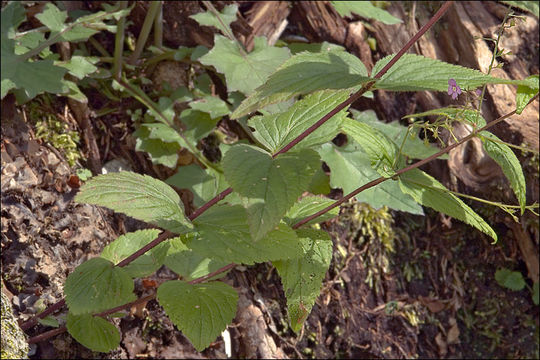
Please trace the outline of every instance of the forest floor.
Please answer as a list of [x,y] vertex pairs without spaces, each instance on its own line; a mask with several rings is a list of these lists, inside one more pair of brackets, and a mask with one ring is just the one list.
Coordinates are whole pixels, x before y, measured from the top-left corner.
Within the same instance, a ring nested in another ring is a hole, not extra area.
[[[534,276],[534,261],[538,266],[539,218],[527,213],[516,223],[503,211],[470,201],[465,201],[490,223],[500,237],[495,245],[487,237],[463,223],[425,208],[425,217],[381,208],[377,210],[354,200],[343,207],[338,217],[321,224],[334,241],[333,258],[319,297],[301,332],[296,335],[287,324],[286,301],[277,272],[268,264],[234,268],[224,279],[240,291],[239,313],[227,330],[232,340],[232,357],[329,358],[539,358],[539,307],[534,305],[530,290]],[[61,299],[66,276],[83,261],[99,255],[104,246],[123,233],[147,227],[143,223],[107,209],[72,202],[78,187],[73,176],[76,168],[67,163],[65,150],[38,136],[35,116],[69,123],[73,138],[84,136],[65,99],[53,96],[51,103],[39,98],[19,107],[9,95],[2,101],[2,196],[2,279],[18,318],[26,320],[40,309]],[[32,358],[227,358],[222,336],[200,354],[168,319],[156,301],[150,301],[146,306],[132,310],[129,316],[115,320],[122,333],[121,348],[107,354],[94,353],[79,344],[66,333],[32,345]],[[135,151],[131,118],[126,111],[133,103],[125,102],[118,105],[122,110],[94,121],[91,130],[98,141],[101,165],[119,160],[124,167],[164,179],[171,170],[152,164],[147,155]],[[328,27],[323,31],[323,24],[307,26],[306,19],[329,16],[308,8],[292,8],[286,32],[314,41],[337,42],[353,53],[365,47],[343,37],[340,42]],[[375,109],[380,119],[391,120],[399,118],[411,109],[426,110],[425,99],[412,94],[384,95],[352,104],[358,110]],[[509,186],[499,177],[483,188],[470,188],[459,178],[452,183],[453,173],[444,159],[423,168],[450,186],[457,186],[460,191],[486,197],[485,192]],[[519,153],[530,188],[527,204],[538,201],[538,157]],[[528,286],[520,291],[511,291],[495,281],[495,271],[502,268],[522,272]],[[384,46],[387,30],[374,26],[367,32],[378,40],[379,49],[369,54],[371,64],[392,51]],[[136,282],[136,291],[139,296],[151,291],[153,281],[160,282],[174,275],[163,267],[153,276]],[[525,142],[536,134],[523,134],[524,130],[510,126],[499,130]],[[407,22],[411,10],[394,3],[389,11]],[[89,106],[96,111],[106,100],[103,95],[93,91]],[[498,19],[497,6],[490,4],[475,11],[484,11],[483,16]],[[31,338],[51,329],[43,324],[26,331]],[[538,48],[537,44],[528,71],[538,73]],[[249,23],[250,5],[246,3],[239,8]],[[141,22],[135,11],[132,20],[136,31]],[[344,25],[350,30],[357,21],[349,17]],[[495,113],[497,99],[494,93],[491,107]],[[172,48],[182,39],[168,39]],[[333,190],[330,196],[338,199],[341,191]],[[82,142],[79,146],[84,156],[89,155]],[[538,32],[537,18],[536,26],[522,31]],[[365,53],[357,55],[367,62]]]

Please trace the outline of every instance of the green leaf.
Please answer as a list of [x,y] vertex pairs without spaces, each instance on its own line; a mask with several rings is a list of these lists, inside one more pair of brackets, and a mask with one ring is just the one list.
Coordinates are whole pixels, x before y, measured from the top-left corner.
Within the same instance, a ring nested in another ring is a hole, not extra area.
[[24,92],[25,96],[31,99],[37,95],[46,92],[57,94],[66,93],[69,89],[62,81],[65,74],[68,70],[61,67],[55,66],[53,60],[39,60],[31,62],[22,60],[17,56],[13,54],[6,54],[2,51],[1,67],[2,87],[1,92],[3,98],[9,90],[16,88]]
[[120,172],[96,176],[92,178],[80,188],[79,193],[75,196],[75,201],[81,203],[88,203],[107,207],[113,210],[152,224],[175,233],[182,233],[193,226],[185,216],[183,205],[178,194],[167,184],[151,177],[130,172]]
[[[383,133],[399,147],[403,143],[403,139],[407,136],[408,127],[400,125],[399,121],[394,121],[390,123],[385,123],[378,120],[374,111],[370,110],[360,112],[360,111],[353,109],[349,109],[355,120],[370,126]],[[427,144],[418,137],[418,129],[411,128],[402,149],[402,154],[410,158],[421,159],[425,158],[439,151],[437,147]],[[446,154],[439,157],[439,159],[445,159],[449,157]]]
[[356,56],[340,50],[331,50],[318,53],[306,52],[300,53],[293,56],[280,66],[256,92],[243,101],[230,117],[235,119],[271,104],[284,101],[295,96],[305,94],[324,89],[345,89],[360,85],[369,80],[365,66]]
[[124,269],[114,266],[114,264],[108,260],[98,257],[89,260],[80,265],[67,277],[64,288],[66,303],[71,313],[75,315],[95,313],[118,306],[123,305],[136,299],[135,295],[133,294],[134,286],[132,279]]
[[402,21],[384,10],[374,6],[368,1],[330,1],[338,13],[342,16],[351,16],[351,13],[355,13],[363,17],[368,19],[372,19],[380,21],[385,24],[390,25],[402,23]]
[[322,282],[329,267],[332,257],[332,242],[328,234],[324,231],[308,229],[298,229],[297,233],[302,245],[304,251],[304,255],[297,259],[273,262],[280,276],[284,292],[287,298],[287,302],[290,325],[293,331],[298,332],[309,314],[316,299],[319,295]]
[[38,323],[42,325],[57,328],[59,327],[59,321],[55,318],[51,316],[46,316],[46,317],[39,319],[38,318]]
[[[178,274],[182,276],[184,280],[188,281],[205,276],[229,264],[230,263],[204,257],[186,246],[182,240],[182,237],[177,237],[172,239],[168,240],[170,246],[165,259],[165,265]],[[218,278],[223,276],[227,273],[223,273],[215,277]]]
[[[321,91],[307,96],[302,100],[297,102],[285,112],[263,116],[255,116],[249,120],[249,125],[255,128],[254,137],[268,149],[270,153],[275,153],[297,137],[315,123],[341,103],[347,99],[349,94],[347,90],[340,91]],[[295,149],[309,148],[332,140],[339,132],[343,119],[347,116],[346,109],[343,109],[295,146]]]
[[489,225],[467,205],[462,200],[450,193],[448,189],[434,178],[422,171],[417,169],[413,169],[399,176],[399,184],[402,191],[410,195],[419,203],[425,206],[433,208],[435,210],[453,217],[462,221],[478,229],[493,238],[495,243],[497,240],[497,235]]
[[[156,229],[149,229],[128,233],[121,236],[104,248],[101,254],[102,258],[109,260],[115,264],[117,264],[155,239],[156,239],[160,231]],[[123,268],[132,278],[142,277],[150,275],[156,271],[163,263],[169,246],[169,242],[164,242],[155,247],[138,258]]]
[[343,125],[343,129],[345,133],[353,138],[364,150],[370,159],[371,167],[377,171],[381,176],[390,177],[395,174],[395,167],[397,163],[398,149],[396,145],[383,133],[368,125],[351,119],[345,119]]
[[484,131],[479,134],[480,139],[482,140],[484,149],[495,162],[500,166],[509,182],[520,205],[522,215],[524,213],[526,206],[526,186],[525,177],[519,160],[510,147],[505,144],[496,136],[486,131]]
[[248,216],[251,234],[255,240],[261,239],[266,233],[277,225],[288,210],[295,202],[309,184],[317,168],[320,164],[319,156],[315,151],[307,149],[282,154],[274,159],[268,153],[261,149],[250,145],[240,144],[231,148],[225,155],[222,162],[226,180],[236,192],[246,200]]
[[238,10],[238,4],[231,4],[233,5],[228,5],[223,8],[222,12],[220,12],[218,17],[211,11],[203,12],[190,16],[190,18],[194,19],[201,25],[208,26],[212,26],[220,30],[224,35],[229,36],[233,34],[231,29],[230,24],[236,20],[236,14]]
[[197,165],[191,163],[191,165],[179,167],[176,173],[165,181],[169,184],[175,186],[180,189],[188,189],[194,194],[193,203],[198,208],[229,187],[222,174],[210,168],[204,169]]
[[132,134],[136,139],[135,146],[135,150],[148,153],[153,164],[160,164],[172,168],[176,167],[178,159],[178,153],[181,148],[177,141],[173,142],[167,142],[158,137],[156,139],[156,134],[162,133],[165,128],[169,128],[171,131],[175,131],[165,124],[157,123],[151,124],[143,124]]
[[192,109],[207,113],[211,116],[212,119],[216,119],[229,114],[230,111],[226,102],[215,96],[205,96],[205,97],[193,101],[188,104]]
[[239,205],[218,205],[211,208],[201,215],[195,222],[199,235],[188,240],[187,246],[202,256],[225,262],[251,265],[251,264],[274,260],[288,259],[300,256],[303,252],[294,231],[282,223],[275,227],[265,236],[258,241],[253,241],[247,221],[246,209]]
[[69,73],[79,79],[82,79],[91,74],[97,71],[98,69],[94,64],[98,62],[100,58],[94,57],[89,57],[74,55],[69,61],[61,62],[57,62],[54,64],[68,69]]
[[538,93],[539,83],[539,75],[533,75],[526,78],[525,80],[530,82],[535,85],[530,86],[520,85],[517,87],[516,100],[516,113],[521,114],[531,98],[532,98]]
[[[329,206],[335,202],[329,198],[313,196],[306,196],[292,206],[285,216],[284,221],[291,227],[308,216],[309,216]],[[336,207],[322,215],[302,226],[309,226],[309,225],[323,222],[338,216],[339,212],[339,207]]]
[[514,291],[519,291],[525,288],[525,281],[521,273],[516,271],[512,271],[506,268],[502,268],[497,270],[495,274],[495,278],[499,285]]
[[311,193],[315,195],[327,195],[331,192],[330,183],[330,177],[326,174],[321,165],[316,171],[309,186],[306,190]]
[[212,282],[193,285],[180,281],[169,281],[164,283],[158,288],[157,295],[158,300],[171,320],[191,342],[197,351],[201,351],[206,348],[220,335],[236,314],[238,295],[235,289],[228,285],[221,282]]
[[535,15],[538,19],[540,10],[539,9],[539,3],[536,1],[512,1],[502,0],[501,2],[518,8],[524,11],[527,11]]
[[533,285],[533,287],[531,290],[533,302],[535,305],[539,305],[540,301],[540,289],[539,282],[535,282]]
[[44,7],[44,11],[41,13],[35,16],[40,22],[54,32],[59,32],[63,30],[65,25],[64,24],[67,18],[67,11],[60,11],[55,5],[51,3],[47,3]]
[[[344,194],[348,194],[368,182],[380,177],[378,173],[371,167],[371,162],[368,156],[361,150],[359,145],[351,141],[347,146],[341,147],[337,147],[332,144],[326,144],[322,145],[319,151],[321,157],[331,169],[330,178],[330,185],[334,188],[339,188],[343,189]],[[392,180],[388,180],[380,184],[364,191],[355,196],[358,201],[370,204],[373,208],[378,209],[383,206],[387,206],[393,209],[421,215],[423,214],[422,208],[409,196],[400,191],[398,184]]]
[[67,317],[66,326],[69,333],[78,342],[92,351],[103,352],[108,352],[116,348],[120,345],[121,336],[117,328],[112,324],[106,320],[100,317],[95,317],[90,314],[74,315],[73,313],[69,312]]
[[185,137],[190,141],[195,144],[201,139],[205,137],[213,130],[220,119],[220,117],[212,118],[211,114],[202,111],[191,109],[183,110],[180,116],[180,120],[186,125],[186,130],[183,132]]
[[219,35],[215,35],[214,42],[214,47],[205,55],[198,60],[205,65],[211,65],[215,67],[217,71],[225,75],[228,91],[231,92],[237,90],[247,95],[251,93],[259,86],[265,82],[268,76],[282,63],[290,56],[288,49],[284,48],[270,47],[264,37],[256,37],[254,41],[254,49],[248,54],[240,48],[238,43]]
[[[413,54],[405,54],[375,83],[374,88],[378,89],[394,91],[417,91],[428,90],[448,92],[448,79],[455,79],[458,85],[465,91],[472,90],[485,84],[491,83],[502,84],[516,84],[514,85],[527,84],[522,80],[512,80],[493,77],[476,70]],[[372,74],[376,74],[396,55],[389,55],[377,62],[373,67]]]
[[4,45],[4,40],[8,39],[12,39],[16,36],[16,31],[19,26],[26,18],[26,12],[21,2],[13,1],[6,3],[6,6],[1,9],[1,23],[0,27],[1,31],[0,35],[2,38],[2,45]]

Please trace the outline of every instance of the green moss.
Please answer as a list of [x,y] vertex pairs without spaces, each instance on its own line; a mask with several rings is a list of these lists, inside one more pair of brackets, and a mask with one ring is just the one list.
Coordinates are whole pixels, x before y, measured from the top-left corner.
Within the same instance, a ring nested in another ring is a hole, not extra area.
[[2,290],[1,295],[1,359],[27,359],[29,348],[24,332],[20,328],[13,314],[12,308],[9,300]]
[[78,146],[80,139],[79,134],[75,131],[69,131],[69,126],[65,121],[57,116],[52,108],[47,105],[47,101],[37,97],[36,99],[28,104],[28,111],[30,120],[35,124],[36,134],[36,138],[44,140],[58,150],[64,153],[66,160],[70,166],[74,166],[78,160],[82,158]]

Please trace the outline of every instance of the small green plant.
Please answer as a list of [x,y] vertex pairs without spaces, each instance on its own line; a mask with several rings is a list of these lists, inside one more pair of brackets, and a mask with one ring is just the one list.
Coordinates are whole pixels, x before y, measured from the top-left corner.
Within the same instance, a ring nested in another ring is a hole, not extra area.
[[[120,333],[106,317],[130,306],[156,298],[172,321],[199,351],[207,348],[235,317],[238,298],[237,290],[218,279],[237,265],[271,262],[279,274],[287,302],[290,329],[300,331],[316,300],[332,257],[332,241],[326,232],[310,225],[337,216],[339,205],[354,197],[377,208],[384,207],[423,215],[422,206],[429,207],[463,221],[497,241],[497,233],[455,193],[418,167],[475,137],[481,138],[487,151],[501,166],[510,183],[518,201],[517,205],[492,204],[523,212],[534,207],[525,203],[525,183],[520,163],[510,148],[486,130],[506,117],[487,123],[476,109],[435,109],[446,117],[446,121],[468,121],[477,129],[469,136],[439,151],[416,138],[422,123],[406,129],[397,124],[380,125],[371,114],[347,112],[349,105],[368,91],[444,91],[453,97],[489,84],[518,84],[519,111],[538,95],[538,77],[519,80],[500,79],[478,71],[412,54],[405,54],[412,44],[442,16],[451,3],[446,3],[437,13],[400,52],[378,60],[370,75],[361,61],[338,46],[314,47],[297,53],[287,47],[270,46],[264,38],[255,39],[254,49],[249,52],[235,39],[230,26],[238,9],[236,5],[227,5],[220,14],[210,2],[203,2],[209,11],[193,16],[199,23],[218,28],[224,35],[215,35],[214,48],[168,49],[161,45],[159,27],[155,28],[155,46],[147,49],[148,58],[144,58],[144,45],[160,10],[160,2],[152,2],[140,35],[126,64],[123,56],[125,11],[120,3],[108,16],[119,18],[112,72],[114,97],[131,96],[145,107],[144,112],[131,112],[138,122],[138,148],[150,153],[154,162],[175,168],[179,148],[186,148],[202,165],[181,166],[167,182],[130,172],[114,173],[93,177],[84,184],[75,198],[77,202],[103,206],[160,227],[124,234],[104,249],[100,257],[91,259],[77,267],[65,282],[65,302],[69,310],[65,327],[75,339],[92,350],[106,352],[119,346]],[[169,58],[192,65],[193,84],[149,94],[142,90],[148,80],[128,76],[141,56],[143,68]],[[224,116],[236,121],[246,134],[246,140],[219,144],[221,160],[212,161],[197,147]],[[142,299],[135,299],[133,279],[151,274],[164,265],[178,274],[178,279],[161,283],[156,293]],[[329,185],[342,188],[346,195],[338,201],[312,195],[302,196],[305,190],[323,189]],[[188,217],[178,194],[170,185],[191,190],[199,208]],[[226,101],[209,90],[207,70],[224,79],[228,92]],[[330,142],[340,133],[347,136],[347,146],[337,146]],[[13,33],[20,22],[9,20],[7,39],[13,42]],[[388,250],[392,248],[391,235],[378,230]],[[44,318],[65,303],[59,302],[39,315]],[[2,94],[18,86],[15,78],[5,89],[2,79]],[[329,179],[321,170],[324,161],[332,171]],[[59,14],[47,3],[47,14]],[[31,327],[36,320],[31,320],[22,326]],[[16,13],[16,5],[9,5],[11,13]],[[27,60],[11,56],[11,62]],[[410,159],[423,159],[411,165]],[[185,107],[178,114],[175,106]],[[77,20],[67,27],[76,28]]]

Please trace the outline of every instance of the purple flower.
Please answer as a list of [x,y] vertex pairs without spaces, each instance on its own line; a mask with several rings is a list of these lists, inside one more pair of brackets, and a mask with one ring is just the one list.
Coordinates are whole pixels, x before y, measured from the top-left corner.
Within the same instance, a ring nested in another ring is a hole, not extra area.
[[481,96],[482,92],[482,89],[477,89],[475,93],[476,93],[477,96]]
[[448,90],[448,95],[451,95],[453,100],[457,99],[458,95],[461,94],[462,91],[460,87],[459,87],[454,79],[449,79],[448,82],[449,85]]

